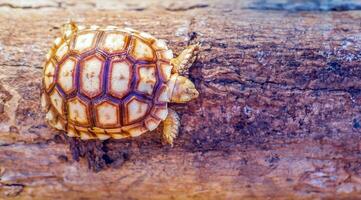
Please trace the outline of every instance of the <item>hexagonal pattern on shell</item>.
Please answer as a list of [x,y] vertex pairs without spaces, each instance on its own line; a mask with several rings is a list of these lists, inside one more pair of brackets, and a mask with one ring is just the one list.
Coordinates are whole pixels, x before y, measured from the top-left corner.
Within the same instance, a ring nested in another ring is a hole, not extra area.
[[72,38],[57,38],[53,47],[48,54],[44,67],[42,102],[43,108],[47,113],[49,124],[53,127],[67,131],[68,135],[80,137],[84,139],[99,138],[106,139],[110,137],[119,138],[137,136],[147,131],[155,129],[164,118],[167,112],[168,93],[166,83],[170,76],[171,72],[170,60],[173,56],[167,48],[165,43],[145,33],[135,32],[118,28],[107,29],[97,28],[89,28],[76,32]]

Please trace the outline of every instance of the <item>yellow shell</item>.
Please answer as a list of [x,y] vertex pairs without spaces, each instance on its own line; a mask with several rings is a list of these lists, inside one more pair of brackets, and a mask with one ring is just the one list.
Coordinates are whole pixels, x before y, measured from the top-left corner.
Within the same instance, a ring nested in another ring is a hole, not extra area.
[[172,50],[168,50],[167,46],[163,40],[158,40],[149,34],[129,29],[121,29],[113,26],[102,28],[92,26],[88,28],[80,28],[73,32],[65,32],[63,36],[56,39],[53,46],[47,55],[43,73],[43,85],[41,101],[43,109],[47,112],[46,118],[50,125],[57,129],[66,131],[69,136],[84,139],[91,139],[96,138],[100,139],[134,137],[155,129],[167,115],[167,102],[169,102],[168,86],[166,84],[171,75],[172,66],[169,60],[173,58]]

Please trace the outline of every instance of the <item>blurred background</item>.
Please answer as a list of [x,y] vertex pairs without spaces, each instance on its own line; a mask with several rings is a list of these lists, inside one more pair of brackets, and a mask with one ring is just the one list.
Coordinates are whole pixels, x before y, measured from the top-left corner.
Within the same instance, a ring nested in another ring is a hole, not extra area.
[[92,8],[113,10],[115,9],[138,10],[138,11],[146,9],[163,7],[164,9],[177,10],[189,8],[206,7],[211,6],[222,7],[223,4],[232,5],[233,10],[238,7],[257,9],[270,10],[308,11],[333,11],[356,10],[361,8],[361,2],[357,0],[230,0],[226,1],[216,0],[199,0],[191,1],[189,0],[181,1],[165,0],[167,1],[155,0],[135,0],[131,1],[117,0],[101,1],[103,0],[85,0],[81,1],[71,0],[64,1],[52,0],[1,0],[1,7],[20,8],[26,9],[48,7],[65,7],[69,6],[81,8],[91,7]]

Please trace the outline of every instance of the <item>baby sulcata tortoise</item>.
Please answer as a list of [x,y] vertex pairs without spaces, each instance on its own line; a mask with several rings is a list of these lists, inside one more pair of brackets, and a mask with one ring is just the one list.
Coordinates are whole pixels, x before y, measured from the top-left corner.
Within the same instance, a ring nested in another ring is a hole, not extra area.
[[192,82],[184,76],[180,75],[188,70],[194,61],[199,45],[189,45],[178,57],[173,58],[172,50],[168,50],[165,41],[157,39],[146,33],[127,28],[123,29],[112,26],[104,28],[96,26],[87,27],[79,26],[74,23],[67,23],[62,28],[62,36],[55,39],[53,46],[47,55],[43,73],[43,84],[41,100],[42,106],[46,113],[46,119],[51,126],[57,129],[66,131],[68,136],[84,139],[97,139],[104,140],[110,138],[118,139],[138,136],[148,131],[155,130],[162,120],[164,125],[163,137],[167,143],[172,144],[174,139],[177,135],[180,123],[176,112],[167,107],[167,102],[182,103],[187,102],[198,97],[198,92]]

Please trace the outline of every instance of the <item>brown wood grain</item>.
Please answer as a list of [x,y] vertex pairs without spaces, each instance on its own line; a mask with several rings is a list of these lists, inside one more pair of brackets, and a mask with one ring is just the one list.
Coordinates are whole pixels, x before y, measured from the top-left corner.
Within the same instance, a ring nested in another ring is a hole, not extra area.
[[[69,1],[63,2],[43,0],[33,1],[0,1],[0,199],[338,199],[361,199],[361,77],[361,14],[360,10],[290,11],[286,5],[275,9],[267,4],[258,8],[252,1],[156,1]],[[127,140],[89,141],[85,142],[67,138],[62,133],[49,128],[44,121],[44,114],[40,112],[39,98],[42,62],[51,42],[60,33],[59,26],[70,19],[83,24],[111,25],[124,26],[149,32],[158,38],[166,39],[173,50],[178,53],[189,43],[201,42],[202,50],[189,75],[201,94],[198,100],[185,104],[175,104],[169,105],[181,115],[181,130],[173,148],[162,143],[160,135],[162,127],[141,137]]]

